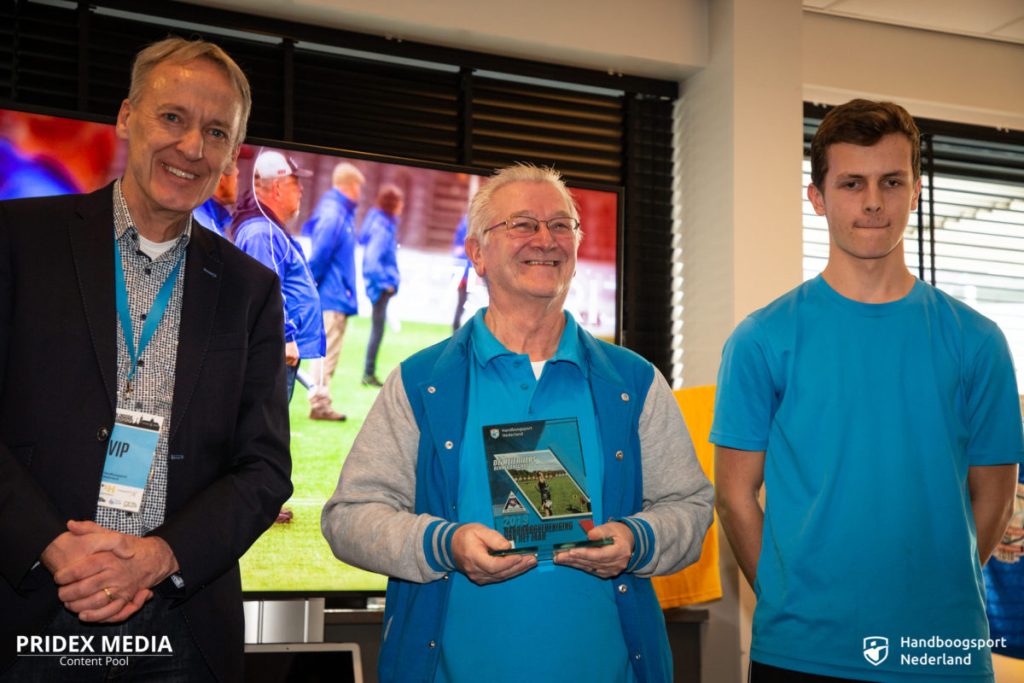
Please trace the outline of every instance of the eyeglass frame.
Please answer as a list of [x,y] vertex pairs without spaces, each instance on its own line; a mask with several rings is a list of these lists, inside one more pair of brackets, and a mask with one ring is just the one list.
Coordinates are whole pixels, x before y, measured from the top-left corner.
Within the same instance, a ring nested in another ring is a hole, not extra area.
[[[579,219],[572,216],[560,216],[547,219],[541,219],[526,215],[518,214],[513,214],[503,221],[489,227],[481,231],[480,235],[482,236],[500,227],[504,227],[507,233],[511,233],[511,229],[510,223],[515,219],[527,219],[536,223],[536,226],[530,235],[512,235],[516,237],[528,238],[532,237],[540,232],[540,226],[542,222],[553,236],[564,235],[566,236],[579,234],[581,223]],[[575,224],[568,233],[556,232],[551,229],[550,223],[555,221],[566,220],[573,221]]]

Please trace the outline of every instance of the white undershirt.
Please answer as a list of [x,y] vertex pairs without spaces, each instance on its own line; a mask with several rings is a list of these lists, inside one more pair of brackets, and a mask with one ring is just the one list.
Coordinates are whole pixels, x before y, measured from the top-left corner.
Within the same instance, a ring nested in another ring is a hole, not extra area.
[[163,254],[172,248],[177,241],[177,238],[163,242],[155,242],[147,239],[139,233],[139,250],[146,255],[152,260],[155,260]]
[[536,378],[539,382],[546,360],[542,360],[540,361],[531,361],[532,370]]

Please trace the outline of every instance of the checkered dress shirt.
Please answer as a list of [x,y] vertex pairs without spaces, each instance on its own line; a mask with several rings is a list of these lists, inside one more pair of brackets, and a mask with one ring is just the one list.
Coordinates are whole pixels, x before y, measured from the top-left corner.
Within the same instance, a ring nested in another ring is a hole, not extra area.
[[185,272],[185,253],[190,237],[192,222],[190,217],[186,229],[171,248],[153,261],[139,249],[139,234],[133,223],[123,196],[120,180],[115,183],[113,200],[115,238],[119,243],[136,348],[145,319],[159,290],[180,258],[182,264],[164,315],[155,333],[139,359],[139,366],[131,382],[131,392],[125,391],[130,368],[130,362],[120,321],[116,321],[117,329],[117,408],[162,416],[163,422],[139,514],[97,506],[96,522],[109,529],[137,536],[143,535],[163,524],[166,504],[168,445]]

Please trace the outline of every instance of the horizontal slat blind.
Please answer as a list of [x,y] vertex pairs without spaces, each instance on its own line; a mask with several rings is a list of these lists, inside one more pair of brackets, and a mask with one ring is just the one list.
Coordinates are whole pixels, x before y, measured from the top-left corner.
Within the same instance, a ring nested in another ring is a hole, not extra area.
[[456,164],[459,153],[458,73],[370,62],[300,47],[295,52],[294,133],[295,139],[316,140],[323,145]]
[[590,181],[621,183],[622,150],[623,98],[600,95],[491,78],[476,78],[473,83],[472,114],[472,160],[475,165],[495,167],[523,159],[554,166],[568,176]]

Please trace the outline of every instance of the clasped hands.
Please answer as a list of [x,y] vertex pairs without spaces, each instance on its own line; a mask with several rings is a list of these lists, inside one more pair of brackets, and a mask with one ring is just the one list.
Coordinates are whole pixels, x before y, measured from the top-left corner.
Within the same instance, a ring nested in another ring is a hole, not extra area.
[[58,596],[68,610],[75,613],[85,622],[113,623],[123,621],[139,610],[154,595],[149,589],[179,569],[169,545],[159,537],[137,537],[109,530],[93,522],[70,520],[67,525],[68,529],[47,546],[40,558],[59,586]]
[[[509,549],[512,545],[505,537],[495,530],[478,523],[471,523],[458,527],[452,539],[452,552],[456,566],[473,582],[482,585],[500,582],[524,573],[537,565],[536,555],[520,555],[492,556],[489,551]],[[553,559],[556,564],[572,567],[602,578],[611,578],[620,574],[626,567],[633,552],[634,538],[628,527],[620,522],[611,522],[592,528],[587,537],[593,541],[610,536],[614,542],[610,545],[588,548],[577,548],[556,553]]]

